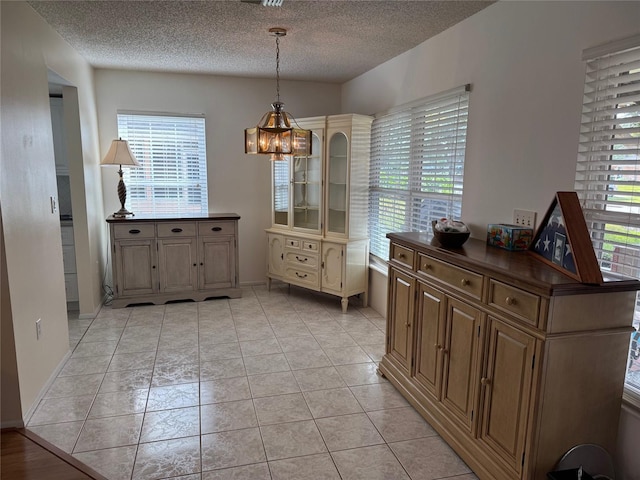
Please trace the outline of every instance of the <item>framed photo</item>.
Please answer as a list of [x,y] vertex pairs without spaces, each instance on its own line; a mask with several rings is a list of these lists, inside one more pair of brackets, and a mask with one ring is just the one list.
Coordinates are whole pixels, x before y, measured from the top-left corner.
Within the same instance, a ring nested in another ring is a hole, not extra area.
[[596,258],[582,210],[576,192],[557,192],[555,197],[534,235],[533,240],[528,251],[542,261],[571,277],[583,283],[594,284],[603,284],[602,274]]

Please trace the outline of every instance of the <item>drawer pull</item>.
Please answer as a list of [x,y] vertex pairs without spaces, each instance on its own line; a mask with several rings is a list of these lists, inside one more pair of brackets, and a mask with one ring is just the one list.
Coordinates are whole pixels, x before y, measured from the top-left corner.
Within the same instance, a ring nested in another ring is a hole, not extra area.
[[179,233],[183,231],[183,229],[181,228],[174,228],[170,231],[174,233]]
[[470,281],[468,279],[464,279],[464,277],[461,281],[461,286],[464,287],[470,285]]
[[429,270],[431,267],[431,265],[427,263],[426,262],[423,266],[423,270]]
[[308,261],[308,258],[304,257],[301,258],[297,256],[294,258],[300,262],[304,262]]
[[411,323],[408,322],[404,325],[408,328],[411,327]]
[[399,259],[405,259],[406,257],[407,256],[403,253],[399,253],[398,256]]
[[302,278],[303,279],[307,277],[307,274],[304,274],[302,275],[297,272],[296,271],[296,275],[298,278]]
[[516,305],[517,301],[516,302],[516,298],[508,296],[505,300],[505,303],[510,306]]
[[130,231],[129,229],[129,234],[138,234],[142,232],[138,229],[131,229]]
[[222,227],[212,227],[211,230],[215,232],[221,231],[222,229]]

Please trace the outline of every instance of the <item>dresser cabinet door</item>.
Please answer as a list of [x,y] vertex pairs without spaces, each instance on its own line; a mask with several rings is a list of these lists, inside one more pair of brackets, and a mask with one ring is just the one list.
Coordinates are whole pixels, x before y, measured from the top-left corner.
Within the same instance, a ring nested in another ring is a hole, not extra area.
[[204,289],[227,288],[235,286],[235,257],[234,242],[232,237],[222,236],[218,237],[212,236],[210,237],[200,237],[198,249],[199,259],[199,288]]
[[322,266],[321,289],[324,292],[335,293],[340,294],[343,286],[343,272],[344,246],[339,244],[322,242],[322,259],[321,268]]
[[444,294],[430,287],[419,280],[417,284],[418,292],[418,300],[416,318],[417,349],[416,353],[415,380],[421,386],[435,399],[439,399],[440,395],[442,375],[442,362],[444,318],[446,314],[446,300]]
[[473,431],[473,419],[475,408],[477,404],[477,386],[479,375],[479,353],[482,315],[480,311],[469,305],[447,296],[447,306],[445,336],[442,352],[443,356],[443,382],[441,396],[442,405],[450,412],[452,418],[456,420],[469,432]]
[[196,243],[195,238],[181,238],[179,239],[162,239],[158,240],[158,246],[160,270],[160,290],[165,293],[195,290],[197,283]]
[[268,236],[268,273],[279,276],[284,276],[284,241],[283,236],[270,234]]
[[516,475],[520,474],[524,449],[534,362],[535,338],[490,316],[489,321],[486,366],[481,379],[482,398],[479,439]]
[[389,332],[389,354],[396,360],[407,375],[410,375],[411,369],[411,361],[413,350],[412,346],[413,340],[413,327],[415,288],[415,280],[411,277],[401,272],[394,269],[390,269],[390,299],[388,328]]
[[155,240],[149,239],[141,239],[139,240],[123,240],[115,242],[115,256],[114,261],[117,262],[117,284],[118,294],[123,296],[152,294],[158,291],[156,256],[156,244]]

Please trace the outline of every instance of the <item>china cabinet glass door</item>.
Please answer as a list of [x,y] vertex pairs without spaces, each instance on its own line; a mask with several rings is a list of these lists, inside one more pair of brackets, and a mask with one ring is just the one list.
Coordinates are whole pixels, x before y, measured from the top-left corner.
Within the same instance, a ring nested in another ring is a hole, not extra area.
[[282,161],[273,161],[273,210],[274,214],[273,223],[284,227],[288,226],[289,218],[289,186],[290,182],[289,177],[289,160]]
[[348,140],[345,134],[340,131],[332,135],[329,143],[328,178],[327,194],[328,198],[327,227],[327,231],[331,233],[345,234],[346,228],[347,202]]
[[320,231],[321,213],[321,204],[322,152],[321,139],[315,131],[312,134],[312,155],[296,156],[292,157],[292,175],[293,179],[292,184],[293,190],[292,194],[293,204],[293,227],[312,230]]

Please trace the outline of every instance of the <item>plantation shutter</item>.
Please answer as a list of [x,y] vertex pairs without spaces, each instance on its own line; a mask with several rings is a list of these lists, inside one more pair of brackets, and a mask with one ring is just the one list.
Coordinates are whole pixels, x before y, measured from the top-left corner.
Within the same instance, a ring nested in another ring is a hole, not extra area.
[[118,118],[118,133],[121,138],[127,140],[134,155],[140,164],[139,168],[123,168],[127,191],[127,208],[138,213],[158,215],[208,214],[207,167],[205,137],[205,120],[203,116],[158,115],[152,114],[119,113]]
[[389,243],[385,234],[396,231],[424,231],[431,234],[431,221],[444,217],[460,219],[461,211],[469,95],[469,86],[465,86],[397,108],[377,116],[372,125],[369,225],[371,253],[384,259],[388,258]]
[[640,38],[636,38],[637,46],[620,51],[589,58],[586,65],[586,75],[575,188],[581,201],[597,257],[603,270],[640,278]]

